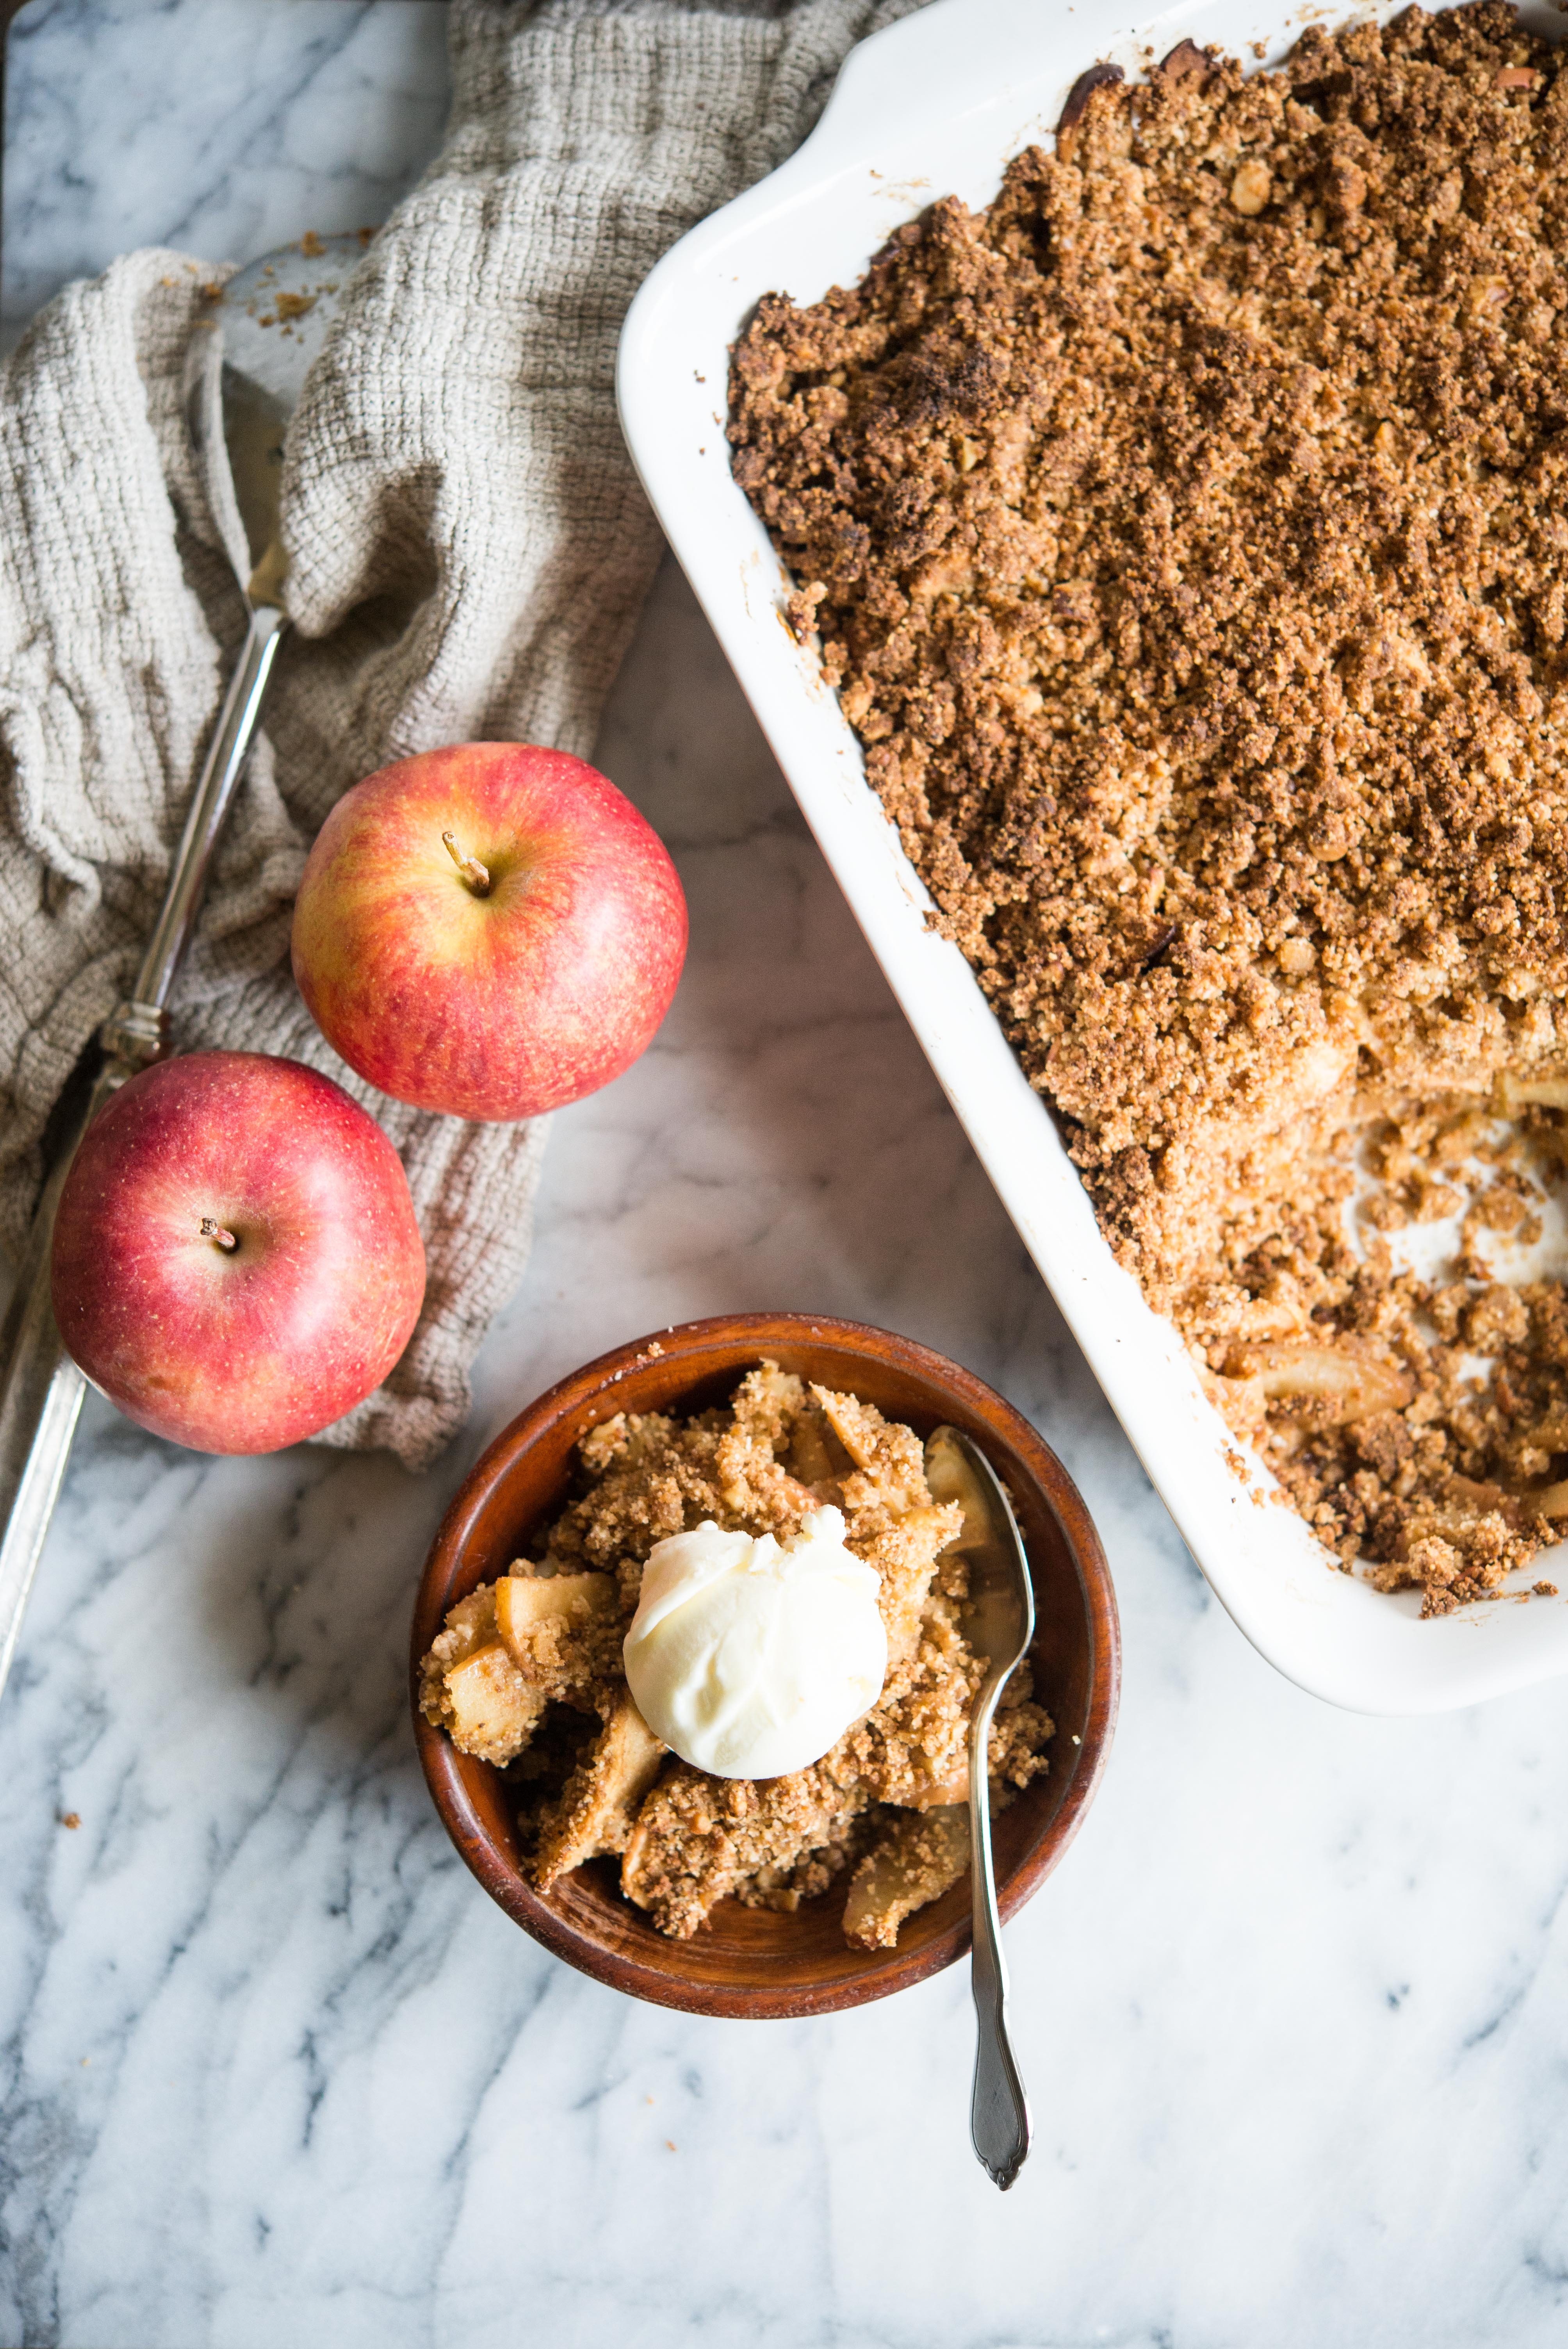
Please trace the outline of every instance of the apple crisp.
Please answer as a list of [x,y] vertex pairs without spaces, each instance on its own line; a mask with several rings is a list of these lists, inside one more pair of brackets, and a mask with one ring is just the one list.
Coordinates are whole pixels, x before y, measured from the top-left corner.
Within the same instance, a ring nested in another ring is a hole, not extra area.
[[[851,1395],[811,1386],[765,1361],[741,1380],[730,1404],[686,1418],[620,1414],[590,1431],[579,1446],[582,1491],[507,1576],[457,1602],[423,1663],[421,1702],[427,1719],[515,1782],[532,1879],[542,1892],[590,1857],[619,1857],[622,1890],[670,1937],[689,1938],[723,1898],[784,1911],[843,1882],[845,1937],[862,1947],[893,1946],[902,1920],[950,1889],[968,1868],[966,1733],[983,1670],[963,1633],[967,1567],[948,1547],[962,1528],[961,1510],[932,1501],[919,1437]],[[673,1757],[645,1726],[626,1687],[620,1654],[654,1544],[704,1523],[788,1543],[808,1514],[829,1505],[843,1512],[846,1547],[879,1573],[889,1668],[877,1704],[810,1767],[768,1782],[715,1777]],[[1036,1702],[1026,1662],[1004,1688],[990,1735],[989,1767],[994,1811],[1045,1768],[1053,1723]]]
[[[733,467],[796,582],[788,608],[864,744],[869,777],[1037,1088],[1057,1111],[1113,1249],[1192,1346],[1234,1426],[1254,1437],[1336,1559],[1419,1588],[1431,1612],[1495,1591],[1568,1512],[1568,1325],[1556,1280],[1509,1283],[1508,1255],[1568,1149],[1568,782],[1561,744],[1568,698],[1568,71],[1498,0],[1303,36],[1283,67],[1253,75],[1186,42],[1138,86],[1100,67],[1070,100],[1055,150],[1020,154],[983,213],[948,198],[898,232],[859,284],[805,307],[769,295],[733,353]],[[1441,1212],[1460,1219],[1449,1261],[1418,1278],[1388,1235]]]

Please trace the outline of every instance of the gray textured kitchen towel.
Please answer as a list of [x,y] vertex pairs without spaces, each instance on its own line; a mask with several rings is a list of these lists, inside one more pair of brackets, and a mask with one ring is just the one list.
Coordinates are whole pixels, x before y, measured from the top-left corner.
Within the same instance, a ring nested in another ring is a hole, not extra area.
[[[402,1154],[427,1244],[430,1285],[416,1336],[390,1380],[323,1439],[427,1463],[461,1423],[472,1356],[525,1263],[542,1127],[478,1126],[403,1109],[351,1076],[313,1029],[286,962],[291,902],[310,838],[340,792],[389,758],[474,737],[533,740],[590,756],[602,707],[659,558],[659,531],[638,489],[614,419],[613,359],[624,309],[654,260],[693,222],[782,159],[811,126],[845,49],[916,0],[618,6],[581,0],[455,0],[453,113],[440,156],[367,251],[291,429],[284,493],[291,617],[266,722],[232,817],[174,1008],[177,1044],[280,1051],[325,1069],[377,1113]],[[65,292],[34,322],[0,380],[0,1240],[15,1252],[33,1207],[46,1116],[92,1032],[132,980],[245,616],[188,449],[179,400],[184,351],[211,267],[170,251],[139,252]]]

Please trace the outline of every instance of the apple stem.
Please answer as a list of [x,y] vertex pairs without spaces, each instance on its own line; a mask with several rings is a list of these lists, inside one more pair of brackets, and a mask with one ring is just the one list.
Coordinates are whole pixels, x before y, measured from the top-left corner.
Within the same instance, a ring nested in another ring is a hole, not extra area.
[[236,1236],[219,1225],[212,1217],[202,1217],[201,1225],[201,1236],[215,1240],[219,1246],[228,1251],[233,1251],[238,1246]]
[[461,874],[475,895],[482,897],[489,894],[491,886],[491,877],[488,868],[476,858],[464,855],[459,847],[454,833],[447,830],[440,837]]

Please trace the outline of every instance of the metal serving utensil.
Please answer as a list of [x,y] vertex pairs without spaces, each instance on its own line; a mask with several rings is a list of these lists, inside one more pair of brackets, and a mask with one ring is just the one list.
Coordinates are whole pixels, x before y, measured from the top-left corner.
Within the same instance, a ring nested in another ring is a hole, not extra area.
[[936,1428],[924,1447],[926,1478],[936,1501],[959,1503],[964,1512],[963,1532],[950,1547],[967,1555],[970,1593],[963,1628],[972,1647],[988,1667],[969,1724],[969,1770],[973,1917],[972,1987],[977,2019],[977,2044],[971,2116],[974,2148],[994,2183],[1005,2191],[1015,2180],[1031,2146],[1031,2115],[1006,2030],[1007,1976],[1001,1943],[992,1856],[987,1765],[988,1732],[1000,1691],[1032,1643],[1035,1623],[1033,1590],[1024,1547],[1007,1495],[986,1458],[962,1431],[946,1424]]
[[262,257],[229,280],[193,334],[185,378],[185,412],[212,512],[249,607],[248,627],[171,867],[163,905],[132,991],[98,1031],[102,1060],[90,1086],[75,1084],[57,1116],[57,1140],[0,1335],[0,1691],[8,1674],[30,1590],[68,1459],[87,1381],[59,1341],[50,1298],[50,1258],[56,1209],[77,1145],[94,1115],[129,1076],[167,1054],[170,1042],[169,999],[201,905],[211,862],[255,730],[286,617],[280,602],[285,565],[278,531],[283,435],[365,238],[350,234],[303,242]]

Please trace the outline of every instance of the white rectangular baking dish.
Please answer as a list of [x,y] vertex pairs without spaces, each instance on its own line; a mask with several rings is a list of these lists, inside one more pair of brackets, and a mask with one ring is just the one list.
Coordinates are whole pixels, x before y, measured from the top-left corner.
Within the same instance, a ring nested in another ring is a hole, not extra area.
[[[993,199],[1005,162],[1030,142],[1048,140],[1069,88],[1088,65],[1108,58],[1135,77],[1186,37],[1273,64],[1291,47],[1302,25],[1397,11],[1311,7],[1290,21],[1258,0],[1198,0],[1152,16],[1121,18],[1059,0],[939,0],[852,52],[815,133],[783,168],[689,233],[655,269],[634,302],[621,341],[618,383],[623,428],[648,494],[831,867],[954,1109],[1189,1547],[1231,1616],[1267,1659],[1301,1687],[1347,1708],[1388,1713],[1443,1711],[1568,1670],[1568,1600],[1497,1601],[1422,1623],[1414,1594],[1389,1597],[1334,1570],[1294,1512],[1256,1503],[1224,1462],[1234,1441],[1203,1397],[1186,1351],[1111,1257],[1049,1113],[1026,1083],[962,955],[923,926],[929,900],[864,779],[859,749],[832,694],[781,620],[785,579],[764,532],[731,477],[724,430],[728,348],[760,295],[779,288],[802,304],[856,279],[893,227],[949,191],[976,208]],[[1525,6],[1525,18],[1545,30],[1559,22],[1551,8]],[[1553,1551],[1534,1570],[1555,1580]]]

